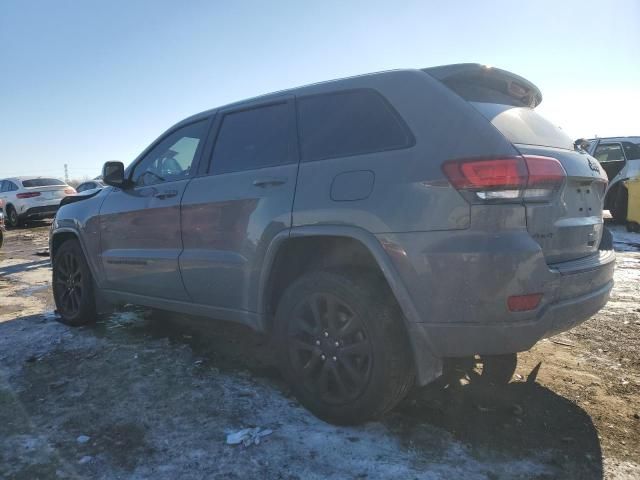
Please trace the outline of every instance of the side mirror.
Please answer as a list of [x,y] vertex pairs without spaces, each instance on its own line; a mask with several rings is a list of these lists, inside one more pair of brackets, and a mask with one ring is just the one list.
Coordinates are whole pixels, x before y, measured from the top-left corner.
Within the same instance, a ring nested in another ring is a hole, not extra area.
[[108,185],[119,188],[126,188],[129,182],[125,179],[124,174],[124,166],[122,162],[116,161],[109,161],[104,164],[102,174],[103,182]]

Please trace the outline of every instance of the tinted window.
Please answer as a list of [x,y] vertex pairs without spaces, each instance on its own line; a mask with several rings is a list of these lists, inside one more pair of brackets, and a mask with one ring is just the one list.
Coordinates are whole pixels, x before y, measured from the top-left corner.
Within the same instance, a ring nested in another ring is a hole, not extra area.
[[65,182],[57,179],[51,178],[35,178],[37,179],[22,180],[22,185],[26,188],[38,187],[49,186],[66,186]]
[[94,183],[92,182],[88,182],[80,185],[76,188],[76,191],[79,193],[84,191],[93,189],[97,187],[98,186]]
[[636,159],[640,159],[640,145],[635,143],[629,142],[622,142],[622,143],[626,157],[629,160]]
[[599,162],[603,163],[615,161],[624,161],[624,155],[620,144],[616,143],[617,144],[601,144],[595,149],[594,156]]
[[224,115],[215,146],[212,159],[212,172],[217,174],[243,170],[255,169],[289,163],[293,160],[289,146],[291,135],[289,108],[287,104],[283,103],[228,114]]
[[403,148],[413,145],[413,139],[410,133],[397,114],[381,95],[371,90],[355,90],[303,97],[298,100],[298,112],[302,157],[304,161],[309,161]]
[[0,184],[0,192],[4,192],[7,191],[8,183],[5,181],[1,181]]
[[8,181],[8,191],[15,191],[19,190],[19,188],[15,183]]
[[475,108],[486,118],[512,143],[547,146],[565,149],[574,150],[574,141],[561,129],[540,115],[533,108],[523,107],[517,107],[501,104],[472,102]]
[[203,120],[179,129],[170,134],[159,142],[135,167],[131,179],[138,185],[150,185],[170,181],[178,180],[189,177],[192,173],[193,162],[199,145],[202,143],[207,131],[208,120]]

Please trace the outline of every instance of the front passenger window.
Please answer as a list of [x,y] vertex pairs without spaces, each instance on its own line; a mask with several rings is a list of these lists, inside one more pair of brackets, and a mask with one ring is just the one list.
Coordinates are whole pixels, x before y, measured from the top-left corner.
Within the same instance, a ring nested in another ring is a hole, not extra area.
[[198,148],[202,143],[207,131],[208,120],[202,120],[174,131],[158,143],[134,168],[131,180],[138,186],[152,185],[168,181],[174,181],[187,178],[195,173],[192,167]]

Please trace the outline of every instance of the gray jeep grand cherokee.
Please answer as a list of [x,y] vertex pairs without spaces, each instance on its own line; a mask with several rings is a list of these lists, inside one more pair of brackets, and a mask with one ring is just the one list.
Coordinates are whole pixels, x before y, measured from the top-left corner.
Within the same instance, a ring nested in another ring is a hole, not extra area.
[[301,402],[319,417],[335,423],[354,423],[378,416],[395,405],[413,384],[423,385],[437,378],[452,359],[474,359],[484,366],[479,378],[506,383],[514,371],[517,352],[529,349],[541,338],[566,330],[590,317],[606,303],[611,289],[615,258],[609,237],[603,234],[602,207],[607,178],[594,158],[574,148],[572,139],[533,110],[541,101],[540,91],[529,81],[505,71],[471,63],[416,70],[389,71],[311,85],[247,100],[197,114],[170,128],[128,166],[111,161],[104,166],[104,190],[66,198],[55,219],[50,236],[55,301],[62,321],[74,326],[93,322],[105,306],[127,303],[239,322],[272,336],[284,376]]

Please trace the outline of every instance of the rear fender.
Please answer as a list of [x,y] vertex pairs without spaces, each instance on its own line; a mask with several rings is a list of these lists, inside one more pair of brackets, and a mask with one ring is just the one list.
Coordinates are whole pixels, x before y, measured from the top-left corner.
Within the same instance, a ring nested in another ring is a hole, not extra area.
[[402,319],[404,323],[411,346],[417,373],[417,381],[418,385],[424,385],[438,377],[441,373],[442,364],[440,359],[433,354],[434,350],[432,340],[424,333],[424,329],[414,328],[421,320],[408,292],[385,250],[376,237],[367,231],[356,227],[335,225],[319,225],[295,227],[274,237],[267,251],[264,266],[260,280],[258,304],[261,308],[261,312],[264,316],[267,310],[268,284],[278,250],[286,239],[298,237],[343,237],[358,241],[369,251],[383,274],[403,313]]

